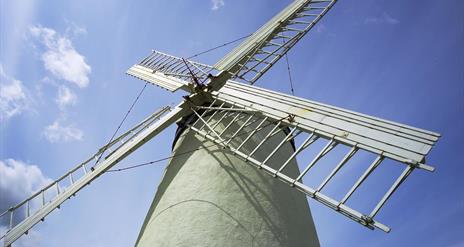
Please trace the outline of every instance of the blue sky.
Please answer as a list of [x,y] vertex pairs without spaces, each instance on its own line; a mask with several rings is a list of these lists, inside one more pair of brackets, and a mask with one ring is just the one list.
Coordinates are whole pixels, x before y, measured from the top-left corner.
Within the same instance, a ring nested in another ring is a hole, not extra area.
[[[129,1],[57,1],[12,1],[0,0],[0,180],[0,211],[4,210],[10,202],[19,200],[85,159],[108,140],[144,83],[124,74],[127,69],[154,49],[184,57],[251,33],[290,2],[273,0]],[[419,170],[413,173],[380,213],[377,219],[393,228],[390,234],[368,230],[312,201],[310,205],[322,246],[463,246],[464,190],[463,144],[464,134],[464,3],[460,1],[340,0],[329,13],[289,54],[296,95],[310,99],[441,133],[443,137],[429,155],[428,163],[436,167],[434,174]],[[130,246],[134,243],[165,166],[164,163],[119,173],[106,174],[65,204],[19,242],[19,246]],[[150,85],[124,125],[125,130],[160,107],[179,101],[181,93],[172,94]],[[175,128],[171,127],[118,165],[120,167],[161,158],[169,155]],[[289,87],[285,63],[278,63],[256,85],[288,93]],[[213,64],[233,46],[197,58],[199,62]]]

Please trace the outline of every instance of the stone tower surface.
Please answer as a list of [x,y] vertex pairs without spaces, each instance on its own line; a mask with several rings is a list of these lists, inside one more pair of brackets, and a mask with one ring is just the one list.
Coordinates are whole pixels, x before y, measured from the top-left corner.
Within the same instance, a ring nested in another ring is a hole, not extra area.
[[[216,144],[203,138],[186,128],[178,137],[173,150],[173,157],[168,165],[137,239],[136,246],[144,247],[169,246],[281,246],[303,246],[318,247],[319,243],[307,200],[305,195],[272,177],[265,174]],[[253,157],[266,157],[286,135],[284,128],[256,151]],[[250,139],[241,149],[250,152],[261,141],[274,125],[266,121],[265,128]],[[283,163],[293,151],[292,142],[287,142],[269,161],[270,165]],[[230,145],[236,148],[257,125],[258,121],[244,128]],[[221,135],[226,137],[237,130],[246,118],[239,118]],[[219,134],[233,118],[227,117],[214,127]],[[294,161],[284,171],[289,175],[298,174],[298,166]],[[216,114],[215,120],[219,119],[221,114]]]

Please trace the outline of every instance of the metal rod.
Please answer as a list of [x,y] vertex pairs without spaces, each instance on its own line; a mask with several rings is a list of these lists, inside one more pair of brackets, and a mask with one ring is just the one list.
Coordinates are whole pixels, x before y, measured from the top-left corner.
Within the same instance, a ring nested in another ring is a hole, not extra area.
[[157,54],[153,56],[147,61],[146,62],[145,64],[140,64],[143,66],[148,68],[152,68],[156,60],[157,60],[162,57],[158,54]]
[[[266,44],[274,46],[280,47],[283,45],[278,43],[277,43],[270,41],[269,40]],[[255,59],[256,60],[259,62],[263,62],[263,60]]]
[[314,132],[312,132],[297,149],[293,153],[278,170],[278,172],[282,172],[285,168],[290,162],[292,160],[302,151],[305,149],[320,137],[314,135]]
[[[212,107],[216,101],[216,99],[214,99],[211,103],[210,105],[209,103],[209,107]],[[191,125],[194,126],[199,122],[200,122],[200,119],[198,119]],[[207,111],[203,111],[201,114],[202,118],[206,113]],[[196,107],[198,106],[193,106]]]
[[148,60],[152,58],[150,57],[152,57],[154,53],[152,53],[146,57],[137,64],[142,65]]
[[[255,118],[251,121],[247,123],[244,127],[245,128],[246,128],[258,122],[260,119],[261,118],[257,117]],[[246,131],[244,134],[247,133]]]
[[197,115],[197,116],[211,131],[212,132],[222,141],[223,141],[223,140],[215,130],[214,132],[214,128],[213,130],[210,125],[204,120],[203,119],[193,108],[191,108],[195,115]]
[[151,68],[155,69],[153,70],[158,70],[158,71],[163,69],[165,62],[169,60],[169,57],[163,56],[161,56],[160,59],[151,65]]
[[333,141],[332,144],[328,147],[330,148],[326,149],[324,153],[323,152],[321,157],[323,157],[328,153],[334,148],[338,145],[338,141],[337,143],[334,139],[334,143]]
[[269,139],[274,131],[280,126],[281,122],[280,120],[263,139],[248,155],[248,157],[251,157],[261,146],[265,142]]
[[[272,51],[272,52],[262,49],[261,48],[258,52],[258,53],[265,54],[270,55],[268,56],[274,55],[275,57],[276,50]],[[279,37],[283,37],[279,35],[278,35],[276,36]],[[287,37],[289,39],[292,37]],[[251,67],[253,68],[256,66]],[[287,36],[284,36],[285,37]]]
[[293,183],[294,184],[295,182],[300,180],[324,155],[325,154],[327,149],[333,144],[334,140],[333,137],[326,145],[318,154],[304,170],[295,180]]
[[[168,76],[177,77],[181,77],[181,79],[185,77],[190,78],[192,78],[192,75],[190,74],[184,74],[169,72],[161,72],[165,75]],[[200,78],[202,77],[197,77]]]
[[160,70],[166,70],[170,68],[168,67],[171,67],[174,62],[178,60],[177,59],[172,57],[167,57],[167,59],[163,61],[163,63],[161,67],[160,66]]
[[29,217],[30,215],[30,202],[28,199],[26,206],[27,206],[26,213],[26,217]]
[[350,190],[340,202],[340,204],[345,204],[345,203],[350,197],[354,192],[362,183],[372,172],[375,168],[379,166],[382,161],[383,161],[384,157],[383,155],[379,155],[372,163],[369,167],[364,173],[357,181]]
[[179,59],[174,58],[168,62],[170,63],[166,65],[163,69],[172,71],[177,66],[179,62],[182,62],[182,60],[179,61]]
[[253,114],[249,116],[246,120],[236,131],[228,140],[225,144],[228,145],[232,140],[245,126],[254,116],[254,114]]
[[[192,67],[191,67],[187,64],[189,64],[188,61],[183,58],[182,59],[186,65],[189,69],[190,71],[188,72],[190,72],[196,77],[202,76],[200,75],[198,74],[203,72],[194,66]],[[204,74],[207,75],[207,73]]]
[[[260,63],[267,64],[268,64],[270,63],[265,60],[259,59],[260,58],[251,57],[250,61],[251,60],[256,61]],[[278,44],[273,42],[268,42],[271,44],[275,46]],[[281,46],[280,44],[277,46]]]
[[[212,107],[217,100],[215,99],[214,99],[209,106],[210,107]],[[202,118],[206,113],[208,111],[203,111],[201,115]],[[200,120],[200,118],[198,118],[193,125],[196,125]],[[202,129],[204,125],[202,125],[201,127]]]
[[305,31],[303,30],[298,29],[294,28],[286,27],[282,30],[289,31],[298,32],[299,33]]
[[239,116],[240,114],[241,116],[241,112],[238,112],[235,116],[224,128],[219,135],[222,136],[222,134],[224,134],[227,129],[236,121]]
[[74,184],[74,179],[72,173],[70,173],[69,176],[71,185]]
[[175,64],[175,66],[171,67],[171,71],[175,71],[174,72],[181,68],[182,68],[182,67],[184,64],[182,60],[180,59],[178,59],[173,65]]
[[198,66],[194,63],[188,60],[185,60],[196,68],[202,73],[205,75],[208,75],[208,73],[204,71]]
[[413,170],[415,168],[412,166],[407,166],[403,171],[401,174],[387,192],[379,202],[370,214],[369,216],[370,218],[374,218],[381,208],[396,190],[407,177]]
[[152,58],[151,57],[149,64],[148,62],[148,66],[151,66],[155,64],[153,63],[157,63],[161,60],[165,58],[165,56],[164,55],[157,52],[156,53]]
[[248,72],[253,71],[251,72],[259,73],[259,71],[255,69],[247,67],[246,65],[243,65],[239,63],[238,65],[242,66],[242,69],[244,69]]
[[280,128],[276,130],[268,137],[271,138],[283,131],[283,130],[284,129]]
[[7,214],[9,212],[11,208],[5,211],[0,214],[0,218]]
[[[216,108],[212,107],[196,107],[194,108],[201,109],[207,109],[215,112],[209,116],[209,118],[205,121],[208,122],[217,114],[218,110]],[[220,106],[220,107],[224,106],[225,102],[223,102]],[[201,130],[204,126],[204,123],[199,129]],[[213,102],[215,102],[214,100]]]
[[209,107],[197,106],[194,108],[201,109],[206,109],[215,110],[232,111],[249,112],[258,112],[255,110],[244,109],[238,108],[222,108],[222,104],[221,107]]
[[358,150],[359,149],[355,146],[353,146],[349,151],[343,158],[330,174],[328,175],[317,189],[316,191],[318,192],[321,191],[332,178],[342,167],[347,162],[348,162]]
[[42,200],[42,206],[46,205],[45,204],[45,197],[44,192],[46,191],[42,190],[41,194]]
[[304,17],[317,17],[321,14],[309,14],[302,12],[297,14],[299,15],[297,16]]
[[[189,70],[188,66],[184,66],[182,67],[183,69],[178,71],[178,73],[186,75],[185,71],[186,72],[190,71]],[[190,77],[192,77],[191,74]]]
[[[266,40],[264,39],[257,44],[256,48],[254,48],[253,52],[253,56],[257,54],[260,49],[261,46],[264,45]],[[234,72],[228,72],[233,76],[231,77],[236,77],[236,76],[243,79],[242,76],[239,75],[239,73],[243,68],[243,67],[239,65],[239,69]],[[245,60],[244,64],[246,64],[250,61],[251,57],[249,57]]]
[[236,149],[238,150],[253,136],[256,132],[260,130],[261,127],[265,122],[268,118],[269,117],[264,117],[266,118],[263,118],[261,122],[254,129],[244,140]]
[[309,25],[310,23],[311,22],[303,21],[292,20],[288,22],[290,23],[288,24],[302,24]]
[[167,56],[167,59],[163,61],[162,66],[158,69],[162,70],[166,70],[171,66],[174,61],[176,61],[178,60],[174,57]]
[[10,225],[9,223],[9,229],[11,230],[13,227],[13,215],[14,211],[15,210],[11,209],[10,214],[10,223],[9,221]]
[[[327,7],[316,7],[311,6],[307,7],[305,7],[302,9],[306,11],[313,10],[323,10]],[[329,2],[331,1],[326,1]]]
[[227,111],[221,111],[224,113],[221,117],[213,126],[214,129],[218,126],[220,122],[222,122],[223,119],[228,115],[229,115],[229,112]]
[[[261,168],[283,145],[284,144],[286,143],[288,138],[291,134],[290,132],[274,149],[262,162],[259,163],[261,164],[257,165]],[[301,133],[302,132],[298,132],[295,136],[295,137]]]

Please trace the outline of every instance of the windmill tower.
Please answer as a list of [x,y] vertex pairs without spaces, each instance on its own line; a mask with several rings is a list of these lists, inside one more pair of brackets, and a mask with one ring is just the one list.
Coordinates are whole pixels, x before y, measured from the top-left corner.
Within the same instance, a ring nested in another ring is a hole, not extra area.
[[[155,51],[128,70],[128,74],[173,92],[179,90],[189,93],[175,108],[165,107],[157,111],[129,130],[101,148],[96,153],[52,183],[0,215],[1,219],[8,219],[10,227],[4,238],[4,245],[9,246],[64,202],[127,156],[173,123],[180,125],[175,142],[173,154],[146,218],[137,241],[137,246],[195,245],[202,246],[221,245],[240,246],[245,245],[268,246],[319,246],[305,195],[368,228],[389,232],[390,228],[376,220],[376,215],[395,191],[414,169],[433,170],[425,161],[425,157],[439,138],[439,134],[257,87],[252,85],[295,45],[335,4],[335,0],[296,0],[278,14],[217,63],[211,66]],[[386,164],[386,160],[400,164],[403,170],[371,210],[364,213],[350,206],[350,199],[378,167]],[[341,198],[334,198],[326,194],[324,189],[337,179],[337,174],[361,153],[369,153],[373,158],[368,166]],[[345,152],[317,186],[310,186],[307,178],[321,162],[341,148]],[[311,148],[318,149],[307,163],[297,165],[297,161]]]

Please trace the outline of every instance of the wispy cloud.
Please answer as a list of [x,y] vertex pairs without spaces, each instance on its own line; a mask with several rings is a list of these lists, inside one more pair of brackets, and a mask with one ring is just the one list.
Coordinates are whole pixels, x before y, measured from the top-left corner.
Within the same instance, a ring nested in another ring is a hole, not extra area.
[[27,109],[29,104],[29,98],[26,93],[26,90],[22,83],[22,82],[7,75],[4,71],[2,64],[0,64],[0,120],[3,121],[8,119],[15,115],[19,114]]
[[[36,191],[52,182],[52,180],[46,177],[42,172],[38,166],[29,164],[19,160],[11,159],[4,160],[0,160],[0,213],[29,196]],[[19,240],[15,242],[15,246],[38,246],[40,242],[41,236],[35,231],[31,230],[27,236],[23,236]],[[7,229],[7,219],[2,218],[0,221],[0,235],[3,235]],[[24,217],[24,211],[18,210],[15,214],[15,218],[19,219]]]
[[63,126],[58,119],[50,125],[46,127],[45,128],[42,133],[45,138],[50,142],[53,143],[62,142],[79,141],[83,139],[83,131],[77,128],[72,125]]
[[212,6],[212,10],[217,10],[225,5],[224,0],[211,0]]
[[370,17],[366,18],[364,22],[367,24],[386,24],[395,25],[400,23],[401,22],[397,19],[389,15],[388,13],[384,12],[383,12],[381,16],[377,17]]
[[87,29],[84,27],[80,26],[75,23],[71,21],[65,20],[65,23],[66,21],[68,27],[67,27],[65,32],[67,36],[71,35],[73,36],[77,36],[85,34],[87,34]]
[[76,94],[74,94],[72,90],[67,87],[63,85],[60,85],[58,89],[57,96],[55,100],[61,110],[64,110],[65,107],[69,105],[75,105],[77,101],[77,97]]
[[57,93],[55,98],[55,102],[60,110],[60,115],[54,122],[43,129],[42,134],[48,141],[52,143],[82,140],[83,136],[83,131],[78,128],[73,124],[64,124],[67,117],[67,106],[71,106],[76,104],[78,100],[77,94],[69,87],[62,84],[61,80],[68,81],[80,88],[84,88],[88,86],[89,82],[89,75],[91,71],[91,67],[85,62],[85,57],[76,50],[70,38],[87,32],[85,28],[81,27],[70,21],[66,21],[68,25],[63,34],[56,31],[56,30],[38,25],[29,28],[30,34],[37,39],[44,48],[41,58],[45,69],[53,75],[52,79],[47,77],[47,83],[57,87]]
[[52,73],[56,77],[73,83],[82,88],[86,87],[89,83],[88,75],[91,73],[91,67],[86,62],[84,56],[77,52],[69,38],[58,33],[54,29],[38,26],[34,26],[30,28],[30,33],[40,41],[46,49],[45,50],[41,57],[44,64],[45,69]]

